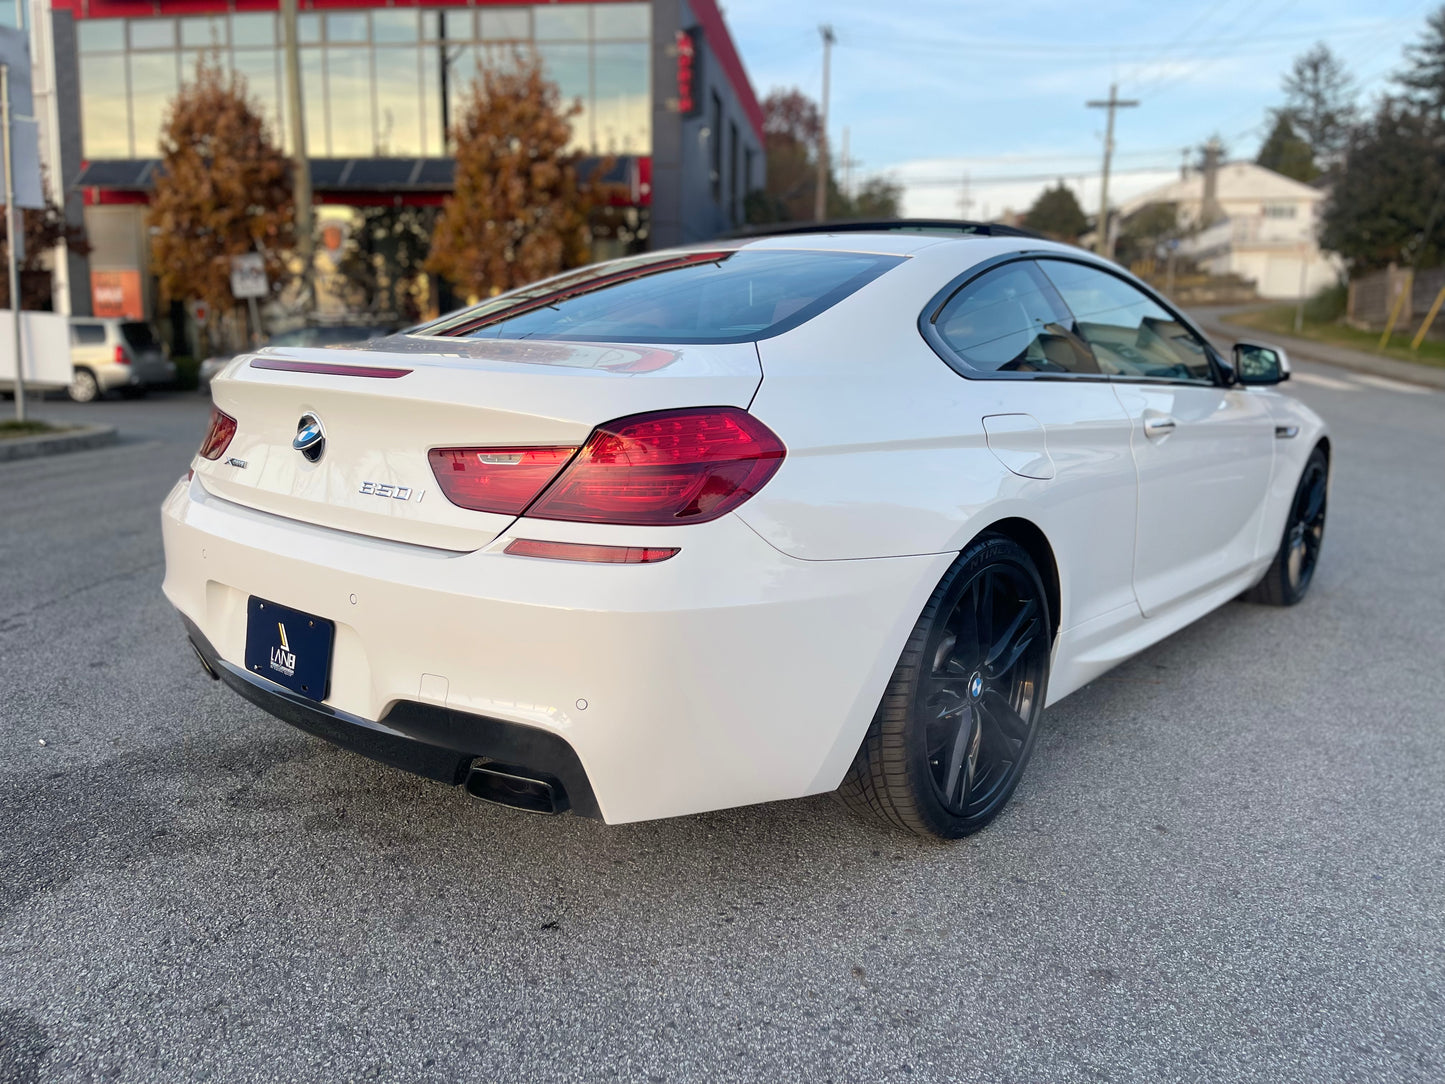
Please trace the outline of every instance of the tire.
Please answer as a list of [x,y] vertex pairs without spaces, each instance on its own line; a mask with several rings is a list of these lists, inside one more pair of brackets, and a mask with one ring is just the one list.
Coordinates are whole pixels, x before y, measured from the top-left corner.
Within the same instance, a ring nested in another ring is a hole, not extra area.
[[81,368],[76,368],[73,372],[72,380],[67,388],[68,395],[71,400],[78,403],[89,403],[100,397],[101,391],[97,378],[89,369]]
[[1003,536],[983,535],[965,549],[936,588],[911,633],[867,733],[837,794],[848,808],[919,835],[953,840],[980,830],[1000,812],[1017,785],[1037,739],[1047,685],[1052,633],[1047,595],[1037,568],[1023,547]]
[[1328,491],[1328,460],[1323,449],[1317,446],[1309,456],[1296,489],[1278,551],[1261,581],[1242,596],[1246,601],[1275,606],[1292,606],[1302,600],[1312,582],[1324,536]]

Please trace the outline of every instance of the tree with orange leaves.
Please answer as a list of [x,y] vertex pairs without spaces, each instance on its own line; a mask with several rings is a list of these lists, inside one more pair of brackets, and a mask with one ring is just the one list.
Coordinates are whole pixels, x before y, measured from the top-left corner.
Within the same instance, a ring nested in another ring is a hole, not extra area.
[[590,243],[587,219],[591,199],[578,174],[578,156],[567,149],[572,137],[572,119],[582,111],[579,103],[563,104],[556,84],[546,79],[535,55],[516,52],[508,60],[484,64],[474,82],[452,134],[455,148],[455,191],[445,202],[434,233],[427,269],[446,278],[461,293],[484,298],[588,262]]
[[273,288],[278,287],[285,275],[284,258],[293,241],[293,207],[289,165],[239,74],[225,74],[215,59],[204,55],[198,60],[193,81],[184,84],[169,106],[161,136],[161,159],[147,221],[152,231],[152,265],[163,301],[201,299],[209,304],[213,321],[238,307],[230,287],[231,257],[259,251],[264,254]]

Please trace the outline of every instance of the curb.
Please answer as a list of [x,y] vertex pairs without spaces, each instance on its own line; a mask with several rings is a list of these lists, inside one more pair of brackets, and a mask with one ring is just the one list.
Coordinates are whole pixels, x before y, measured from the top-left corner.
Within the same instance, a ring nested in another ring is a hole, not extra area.
[[95,448],[115,443],[119,437],[114,426],[88,426],[71,431],[0,440],[0,462],[32,458]]
[[1435,389],[1445,389],[1445,367],[1434,367],[1371,355],[1350,348],[1335,347],[1310,340],[1266,332],[1262,330],[1233,324],[1217,317],[1214,321],[1216,326],[1241,340],[1255,339],[1274,343],[1284,348],[1292,356],[1315,363],[1378,376]]

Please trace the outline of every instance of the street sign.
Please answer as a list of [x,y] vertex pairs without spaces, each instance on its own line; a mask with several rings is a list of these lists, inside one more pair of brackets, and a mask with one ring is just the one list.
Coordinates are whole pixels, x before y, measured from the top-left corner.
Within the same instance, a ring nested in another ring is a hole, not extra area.
[[233,296],[239,300],[265,298],[269,293],[269,284],[266,273],[264,257],[256,252],[231,257],[230,279]]
[[188,306],[190,315],[193,321],[199,324],[206,324],[209,314],[209,307],[207,302],[198,299],[190,301]]
[[[43,209],[45,205],[40,169],[38,127],[35,119],[31,83],[28,32],[0,26],[0,65],[7,69],[10,100],[10,128],[13,133],[12,181],[17,207],[29,209]],[[0,156],[12,150],[6,145],[10,140],[4,126],[0,124]]]

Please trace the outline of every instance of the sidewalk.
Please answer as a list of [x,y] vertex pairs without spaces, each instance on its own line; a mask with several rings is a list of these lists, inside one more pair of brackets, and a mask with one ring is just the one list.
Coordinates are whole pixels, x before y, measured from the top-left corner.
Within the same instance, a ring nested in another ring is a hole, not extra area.
[[1439,389],[1445,389],[1445,367],[1417,364],[1377,356],[1358,350],[1231,324],[1227,320],[1237,309],[1196,309],[1192,314],[1207,331],[1216,336],[1215,345],[1226,351],[1235,341],[1250,341],[1277,345],[1285,349],[1291,357]]

